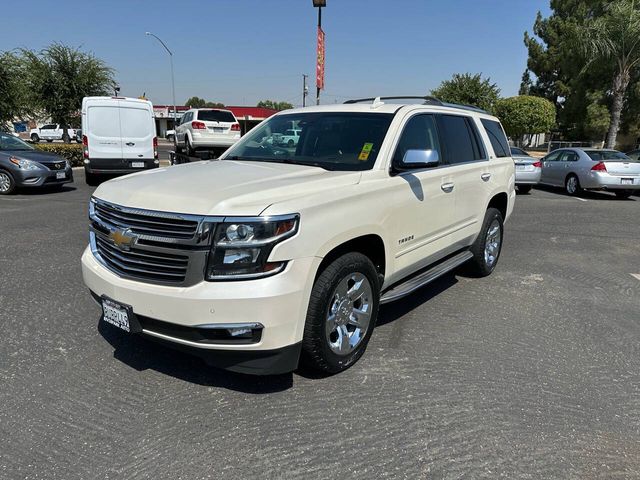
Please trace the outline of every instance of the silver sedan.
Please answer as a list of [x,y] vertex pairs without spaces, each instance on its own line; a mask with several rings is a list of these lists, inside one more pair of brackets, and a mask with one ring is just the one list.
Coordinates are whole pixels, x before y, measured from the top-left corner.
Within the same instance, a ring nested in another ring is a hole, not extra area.
[[541,161],[531,156],[521,149],[516,147],[510,147],[512,159],[514,160],[515,166],[515,183],[520,193],[526,194],[531,190],[532,186],[537,184],[540,182],[541,174]]
[[550,153],[542,159],[542,171],[540,183],[548,185],[564,187],[566,193],[573,196],[578,195],[584,190],[605,190],[613,192],[619,198],[628,198],[631,194],[640,193],[640,161],[633,159],[618,151],[610,150],[573,148],[557,149]]

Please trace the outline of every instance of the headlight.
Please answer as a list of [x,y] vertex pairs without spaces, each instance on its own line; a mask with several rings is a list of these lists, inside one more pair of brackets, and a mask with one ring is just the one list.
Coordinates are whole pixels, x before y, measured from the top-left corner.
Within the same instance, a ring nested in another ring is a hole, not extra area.
[[20,168],[26,170],[38,170],[42,168],[42,167],[39,163],[31,161],[24,159],[20,159],[16,157],[10,157],[9,160]]
[[267,262],[268,257],[276,244],[292,236],[298,231],[299,215],[286,215],[276,217],[237,219],[217,225],[206,271],[206,279],[210,281],[217,280],[236,280],[260,278],[278,273],[284,269],[286,262]]

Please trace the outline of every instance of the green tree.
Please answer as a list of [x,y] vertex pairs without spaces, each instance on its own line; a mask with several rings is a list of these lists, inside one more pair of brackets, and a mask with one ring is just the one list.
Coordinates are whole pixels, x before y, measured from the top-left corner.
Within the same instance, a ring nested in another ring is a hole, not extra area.
[[522,95],[499,100],[495,105],[495,113],[500,119],[505,129],[507,135],[520,141],[524,136],[547,132],[550,131],[555,124],[556,113],[555,108],[552,102],[544,98],[540,97]]
[[475,106],[491,112],[496,102],[499,98],[500,90],[495,83],[491,83],[490,78],[483,79],[480,74],[473,75],[467,73],[463,74],[454,74],[452,79],[442,82],[439,87],[431,91],[431,95],[443,101],[453,103]]
[[610,82],[610,88],[612,99],[610,114],[610,123],[606,143],[607,148],[614,148],[615,146],[626,95],[633,74],[640,64],[640,3],[635,0],[615,0],[607,5],[602,15],[591,19],[586,23],[585,28],[575,29],[572,37],[576,44],[581,50],[587,61],[585,69],[589,67],[596,62],[601,61],[614,63],[615,69]]
[[205,99],[195,96],[188,98],[184,105],[194,108],[221,108],[226,106],[223,103],[206,101]]
[[279,102],[270,100],[265,100],[258,102],[257,107],[273,109],[278,111],[285,110],[294,108],[292,104],[284,101]]
[[28,106],[26,96],[26,91],[23,80],[24,76],[24,63],[20,57],[12,52],[2,52],[0,55],[0,128],[10,128],[11,121],[16,117],[20,117],[28,113]]
[[76,119],[81,108],[83,96],[106,95],[112,92],[114,81],[114,70],[106,65],[102,60],[89,53],[57,43],[54,43],[40,52],[34,52],[30,50],[21,50],[25,63],[25,81],[28,92],[34,107],[44,112],[50,116],[53,122],[64,125],[64,134],[68,136],[67,125]]

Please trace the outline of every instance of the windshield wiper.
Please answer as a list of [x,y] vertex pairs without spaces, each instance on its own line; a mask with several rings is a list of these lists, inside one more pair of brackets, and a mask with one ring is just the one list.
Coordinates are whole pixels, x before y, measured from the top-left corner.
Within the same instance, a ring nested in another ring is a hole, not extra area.
[[284,158],[262,157],[245,157],[234,155],[227,157],[223,160],[253,161],[257,161],[288,164],[303,166],[311,166],[321,168],[328,171],[332,171],[335,170],[326,165],[319,162],[299,162],[292,159]]

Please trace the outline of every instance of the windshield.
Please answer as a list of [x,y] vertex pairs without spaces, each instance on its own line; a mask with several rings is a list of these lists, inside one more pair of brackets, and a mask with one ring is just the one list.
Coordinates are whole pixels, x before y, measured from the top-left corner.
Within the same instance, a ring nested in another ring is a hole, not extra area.
[[637,163],[638,161],[631,158],[621,152],[613,150],[589,150],[584,152],[594,161],[613,161],[630,162]]
[[[376,113],[356,113],[323,112],[313,113],[282,114],[272,117],[260,126],[252,130],[227,152],[223,159],[274,162],[316,166],[330,170],[358,171],[371,169],[375,162],[380,148],[392,119],[392,114]],[[297,132],[296,139],[286,138],[290,131]]]
[[2,134],[0,132],[0,150],[21,151],[34,150],[34,148],[26,143],[20,139],[12,135]]

